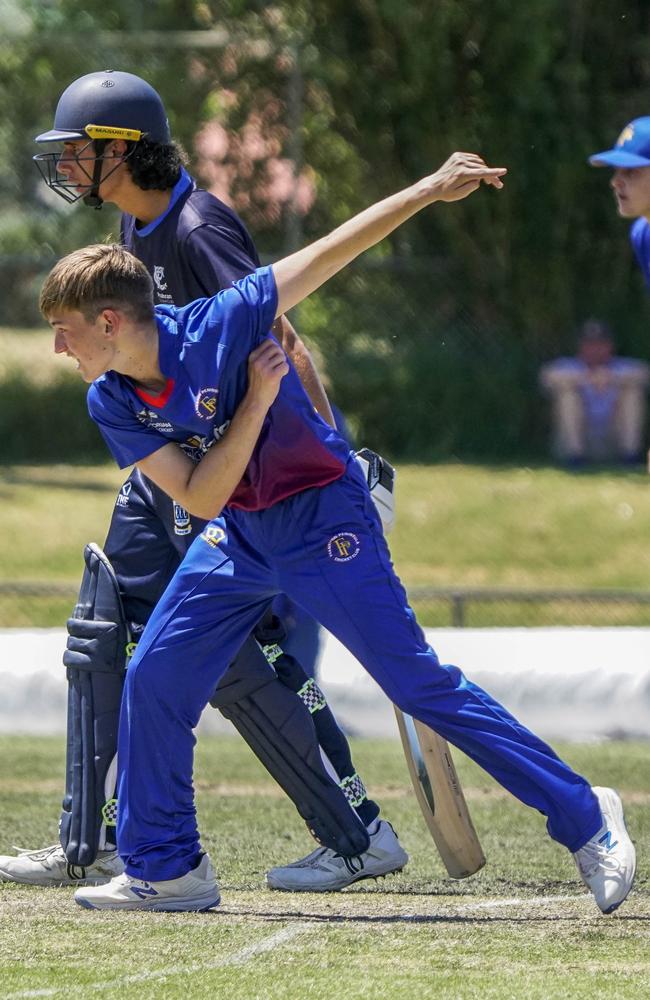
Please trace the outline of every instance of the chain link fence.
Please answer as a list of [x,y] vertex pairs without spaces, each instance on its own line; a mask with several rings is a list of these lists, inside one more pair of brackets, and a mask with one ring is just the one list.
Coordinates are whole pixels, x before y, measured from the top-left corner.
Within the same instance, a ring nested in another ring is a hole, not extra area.
[[[610,590],[509,590],[497,588],[439,588],[424,586],[414,586],[408,590],[410,602],[423,627],[492,628],[573,626],[578,627],[650,627],[650,591]],[[22,582],[0,582],[0,628],[63,627],[77,600],[77,592],[72,585]]]

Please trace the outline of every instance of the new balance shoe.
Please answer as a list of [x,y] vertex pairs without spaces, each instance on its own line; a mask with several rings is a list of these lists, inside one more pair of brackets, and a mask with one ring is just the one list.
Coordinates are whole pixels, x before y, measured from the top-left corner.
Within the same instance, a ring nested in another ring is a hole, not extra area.
[[208,856],[204,855],[196,868],[185,875],[175,879],[149,882],[135,878],[124,873],[114,878],[106,885],[79,889],[74,894],[75,901],[83,907],[91,909],[169,911],[203,911],[219,905],[220,894],[216,877]]
[[594,786],[593,790],[598,799],[603,819],[603,826],[588,843],[573,855],[583,881],[593,895],[597,904],[603,913],[609,914],[615,911],[625,900],[633,885],[636,865],[635,849],[626,830],[621,799],[613,789]]
[[29,885],[48,887],[56,887],[74,885],[97,885],[105,883],[123,871],[123,865],[116,851],[107,851],[99,852],[96,860],[92,865],[82,866],[69,863],[60,844],[56,844],[44,849],[33,851],[20,849],[17,856],[0,856],[0,881],[9,881]]
[[401,846],[391,825],[387,821],[379,820],[369,828],[370,844],[367,851],[358,856],[346,857],[322,846],[302,859],[289,865],[272,868],[267,874],[267,884],[273,890],[323,892],[340,890],[361,879],[378,877],[401,870],[408,861],[408,856]]

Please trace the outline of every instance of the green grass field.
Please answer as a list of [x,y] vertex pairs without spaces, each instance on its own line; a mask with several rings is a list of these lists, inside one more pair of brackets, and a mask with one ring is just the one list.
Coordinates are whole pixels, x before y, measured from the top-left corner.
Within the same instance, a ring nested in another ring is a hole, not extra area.
[[[492,587],[518,589],[608,589],[647,590],[650,577],[650,483],[646,474],[602,471],[576,476],[551,468],[490,467],[449,464],[430,467],[399,466],[397,487],[398,521],[390,540],[396,568],[408,587]],[[0,469],[0,498],[3,502],[3,516],[0,520],[0,580],[65,586],[66,594],[20,599],[0,593],[0,626],[57,625],[66,620],[79,580],[83,545],[90,539],[102,543],[123,474],[115,466],[6,466]],[[650,625],[650,606],[567,606],[558,602],[542,609],[511,602],[498,606],[478,603],[468,618],[469,625],[599,624]],[[449,603],[415,600],[416,611],[425,625],[449,625]]]
[[[238,737],[201,738],[197,758],[198,805],[204,846],[214,859],[222,889],[222,907],[208,914],[114,914],[86,911],[73,904],[72,891],[0,884],[0,994],[4,1000],[32,997],[89,997],[113,994],[125,999],[227,997],[231,1000],[436,1000],[592,1000],[597,996],[646,1000],[650,982],[650,749],[645,744],[623,743],[561,747],[563,755],[594,782],[617,786],[626,799],[628,824],[640,856],[636,889],[616,915],[603,917],[582,890],[572,858],[546,836],[542,817],[517,803],[469,761],[456,754],[460,773],[489,864],[469,881],[448,880],[420,817],[397,741],[363,741],[353,744],[357,765],[412,857],[402,874],[362,883],[339,894],[276,894],[263,887],[266,868],[304,854],[314,846],[294,811]],[[54,841],[64,755],[60,739],[0,737],[0,853],[10,853],[13,844],[35,847]]]
[[[470,880],[455,883],[446,877],[418,811],[397,742],[362,741],[354,746],[359,768],[413,859],[401,875],[363,884],[333,896],[274,894],[264,888],[265,869],[310,851],[312,844],[294,812],[238,739],[201,738],[197,764],[198,801],[204,841],[218,868],[223,900],[220,910],[206,915],[89,914],[74,905],[71,891],[0,885],[0,997],[7,998],[119,995],[125,998],[227,997],[236,1000],[367,1000],[429,998],[448,1000],[591,1000],[596,995],[644,1000],[650,992],[650,887],[647,860],[650,844],[650,746],[630,743],[564,747],[562,753],[594,782],[616,785],[624,794],[630,828],[641,858],[637,887],[627,904],[614,917],[602,917],[582,890],[571,858],[546,837],[542,817],[516,803],[466,759],[457,762],[488,861],[487,868]],[[452,465],[399,468],[399,522],[390,542],[398,571],[409,586],[541,588],[646,588],[650,575],[650,485],[645,474],[603,472],[574,477],[554,470]],[[122,474],[109,465],[96,467],[6,467],[0,471],[2,580],[68,587],[62,597],[25,598],[0,594],[0,625],[62,625],[78,582],[83,543],[103,538]],[[64,754],[61,739],[0,737],[0,853],[10,853],[13,845],[40,847],[55,840]],[[425,602],[418,610],[426,624],[446,624],[442,611]],[[636,609],[620,622],[647,624],[647,611]],[[561,624],[567,608],[558,604],[552,624]],[[508,624],[518,624],[520,611],[512,607]]]

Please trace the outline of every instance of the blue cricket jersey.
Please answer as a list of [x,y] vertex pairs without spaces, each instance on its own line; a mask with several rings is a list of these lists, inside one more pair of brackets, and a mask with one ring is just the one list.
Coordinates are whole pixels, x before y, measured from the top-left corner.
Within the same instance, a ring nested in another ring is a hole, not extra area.
[[251,237],[236,213],[207,191],[199,189],[190,175],[183,169],[179,180],[172,190],[169,204],[165,212],[146,226],[139,225],[133,216],[124,213],[121,224],[121,242],[145,264],[154,282],[154,299],[155,303],[181,306],[200,298],[213,295],[259,267],[259,259]]
[[[277,292],[271,267],[261,268],[215,296],[198,300],[184,307],[156,306],[156,318],[160,340],[159,363],[168,385],[158,397],[140,391],[128,378],[110,371],[92,383],[88,393],[89,412],[98,425],[115,460],[122,467],[129,466],[175,440],[193,460],[199,461],[214,442],[223,436],[246,391],[248,355],[268,335],[277,307]],[[306,489],[326,485],[343,475],[350,448],[340,435],[318,416],[291,365],[267,416],[245,475],[230,499],[229,506],[247,510],[261,510]]]
[[650,289],[650,225],[644,217],[639,217],[632,225],[630,231],[630,239],[636,257],[643,274],[646,284]]

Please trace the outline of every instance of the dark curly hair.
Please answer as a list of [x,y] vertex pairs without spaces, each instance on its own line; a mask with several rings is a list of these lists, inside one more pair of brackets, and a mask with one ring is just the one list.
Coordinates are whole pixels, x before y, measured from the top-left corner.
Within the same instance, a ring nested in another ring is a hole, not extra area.
[[125,161],[135,184],[143,190],[167,190],[173,187],[179,179],[181,167],[187,165],[188,157],[183,148],[177,143],[164,144],[152,142],[142,138],[139,142],[128,143],[129,147]]

